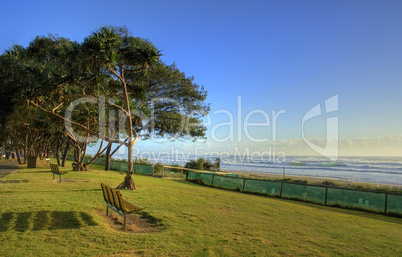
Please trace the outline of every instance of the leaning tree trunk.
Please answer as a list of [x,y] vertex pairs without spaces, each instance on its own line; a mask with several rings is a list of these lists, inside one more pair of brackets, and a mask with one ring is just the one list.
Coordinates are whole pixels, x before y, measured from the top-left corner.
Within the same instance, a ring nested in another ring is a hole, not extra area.
[[26,133],[25,142],[23,152],[24,152],[23,161],[24,164],[27,163],[27,155],[28,149],[27,151],[28,141],[28,133]]
[[110,161],[111,157],[110,153],[111,155],[112,144],[109,143],[107,147],[105,158],[105,171],[109,171],[110,169]]
[[60,157],[60,155],[58,151],[57,150],[55,154],[56,158],[58,167],[59,166],[61,166]]
[[18,163],[19,164],[23,164],[20,157],[20,152],[17,148],[16,153],[16,155]]
[[61,166],[64,167],[65,167],[65,162],[67,158],[68,152],[70,148],[70,143],[71,142],[67,141],[66,146],[62,155],[62,161]]
[[60,135],[57,141],[57,145],[56,147],[55,154],[54,152],[57,161],[57,165],[60,166],[61,166],[60,159],[60,150],[61,144],[60,146],[61,137]]
[[133,148],[134,144],[138,138],[136,134],[136,140],[132,140],[132,133],[130,136],[130,140],[127,146],[128,148],[128,165],[126,175],[124,181],[116,188],[119,189],[127,189],[132,190],[136,189],[135,184],[132,177],[133,171],[132,166],[133,168]]
[[123,182],[116,188],[119,189],[127,189],[132,190],[136,189],[134,181],[132,177],[133,171],[132,172],[133,162],[133,145],[132,145],[128,147],[128,166],[125,178]]
[[127,172],[123,182],[115,189],[127,189],[132,190],[136,189],[134,181],[132,177],[132,171],[131,173]]
[[19,151],[17,144],[15,140],[13,140],[14,147],[16,156],[18,163],[18,164],[22,164]]
[[81,158],[81,148],[77,146],[75,148],[75,165],[73,169],[75,171],[80,171],[83,169],[81,169],[83,161],[83,158]]
[[[128,130],[128,141],[126,145],[128,148],[128,166],[126,176],[124,180],[116,189],[128,189],[132,190],[136,188],[134,182],[132,178],[133,170],[132,172],[133,160],[133,147],[138,139],[138,135],[133,129],[133,124],[132,120],[130,104],[130,100],[128,94],[126,81],[124,77],[124,71],[123,67],[119,66],[120,75],[109,66],[109,70],[119,77],[122,86],[125,104],[125,111],[127,120]],[[134,133],[135,135],[135,139],[133,139]]]

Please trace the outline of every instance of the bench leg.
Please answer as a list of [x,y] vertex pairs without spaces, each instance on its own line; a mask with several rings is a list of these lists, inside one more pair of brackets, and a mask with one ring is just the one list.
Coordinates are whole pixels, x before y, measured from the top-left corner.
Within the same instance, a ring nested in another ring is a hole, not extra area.
[[125,230],[126,226],[126,215],[123,215],[123,227]]
[[59,182],[61,182],[61,175],[59,175]]
[[55,174],[53,172],[53,181],[55,178]]
[[108,203],[107,205],[106,212],[106,216],[108,216]]

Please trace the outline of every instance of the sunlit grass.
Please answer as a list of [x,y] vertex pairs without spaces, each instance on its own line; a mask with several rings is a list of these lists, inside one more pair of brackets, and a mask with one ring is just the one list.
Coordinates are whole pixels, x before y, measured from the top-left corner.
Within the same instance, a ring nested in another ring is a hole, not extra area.
[[62,169],[70,172],[62,176],[62,184],[53,179],[49,168],[23,169],[16,173],[8,175],[3,181],[15,181],[11,183],[0,183],[0,256],[93,256],[119,254],[119,256],[248,256],[313,255],[320,256],[347,255],[374,256],[401,256],[402,219],[358,211],[340,209],[306,203],[240,193],[206,187],[186,182],[134,175],[137,191],[122,191],[124,197],[146,208],[146,213],[163,224],[164,228],[161,232],[139,234],[119,232],[112,229],[96,214],[95,209],[106,210],[99,182],[112,186],[116,186],[123,181],[124,173],[112,171],[106,172],[91,165],[91,171],[85,172],[71,171],[71,163]]

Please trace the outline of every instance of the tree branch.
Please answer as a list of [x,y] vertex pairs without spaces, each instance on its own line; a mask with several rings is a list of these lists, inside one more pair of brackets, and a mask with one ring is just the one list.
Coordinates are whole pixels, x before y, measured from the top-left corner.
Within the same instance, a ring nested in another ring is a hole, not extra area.
[[59,107],[63,105],[63,102],[59,104],[59,105],[52,109],[53,114]]
[[30,100],[28,100],[30,103],[39,109],[45,112],[46,113],[51,114],[60,119],[66,122],[68,122],[72,125],[85,131],[86,132],[99,138],[105,140],[109,142],[121,144],[128,146],[129,145],[124,142],[119,140],[115,140],[108,137],[100,134],[76,122],[71,121],[54,112],[47,110]]
[[108,65],[108,69],[116,76],[122,81],[124,81],[122,77],[113,69],[109,66],[111,65]]

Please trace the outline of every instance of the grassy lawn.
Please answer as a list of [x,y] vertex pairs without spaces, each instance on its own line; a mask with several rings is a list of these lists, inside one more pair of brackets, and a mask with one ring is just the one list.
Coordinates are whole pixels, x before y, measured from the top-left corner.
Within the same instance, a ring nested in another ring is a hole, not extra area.
[[137,191],[121,191],[124,197],[146,208],[147,213],[162,221],[164,228],[161,232],[149,233],[127,233],[114,230],[97,214],[96,210],[106,210],[99,182],[114,186],[123,181],[124,174],[114,171],[106,172],[91,165],[91,171],[79,172],[72,171],[69,164],[62,170],[70,170],[62,178],[71,182],[56,183],[53,179],[48,166],[34,169],[23,169],[0,180],[0,256],[194,256],[300,256],[304,255],[327,256],[341,255],[348,256],[402,256],[402,219],[358,211],[334,208],[305,203],[233,192],[196,185],[188,182],[134,175]]

